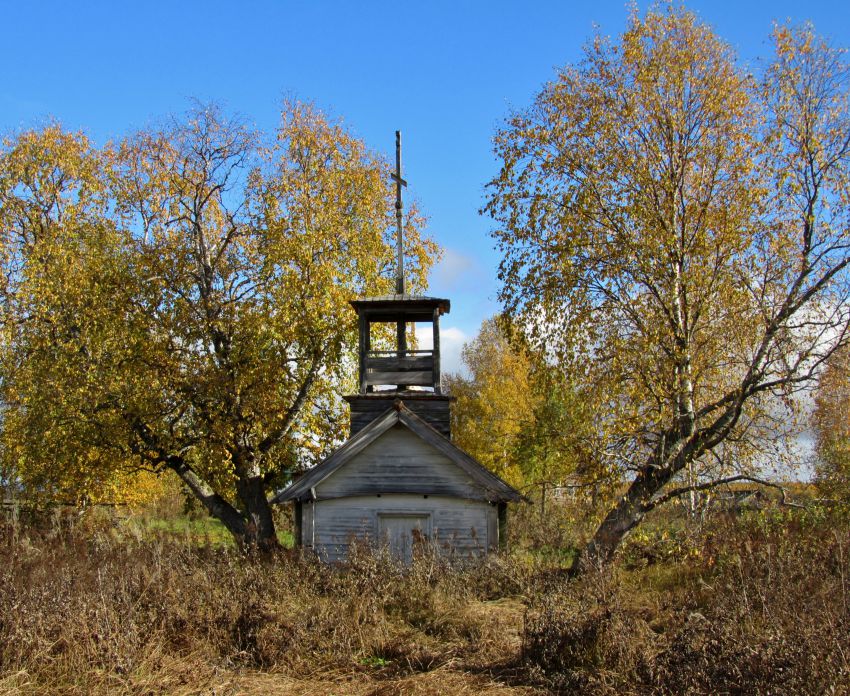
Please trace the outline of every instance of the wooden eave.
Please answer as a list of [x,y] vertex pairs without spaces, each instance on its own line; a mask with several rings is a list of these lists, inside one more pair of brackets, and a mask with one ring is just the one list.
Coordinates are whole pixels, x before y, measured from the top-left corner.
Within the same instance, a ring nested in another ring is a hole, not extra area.
[[445,394],[436,394],[431,391],[417,391],[409,390],[399,391],[392,389],[378,391],[364,394],[351,394],[342,396],[343,400],[350,404],[356,401],[387,401],[387,395],[397,395],[398,399],[406,401],[457,402],[457,397]]
[[449,299],[401,294],[360,298],[350,302],[351,306],[361,315],[374,322],[393,321],[402,318],[410,322],[420,322],[432,321],[435,310],[441,315],[449,313],[450,309],[450,303]]
[[[481,491],[481,498],[490,502],[517,502],[526,500],[522,494],[484,467],[468,454],[464,452],[426,422],[404,406],[403,402],[397,400],[394,405],[347,441],[331,455],[291,485],[273,497],[270,502],[277,503],[318,499],[314,489],[321,483],[396,424],[401,424],[445,456],[453,463],[464,471]],[[391,489],[376,492],[390,494]]]

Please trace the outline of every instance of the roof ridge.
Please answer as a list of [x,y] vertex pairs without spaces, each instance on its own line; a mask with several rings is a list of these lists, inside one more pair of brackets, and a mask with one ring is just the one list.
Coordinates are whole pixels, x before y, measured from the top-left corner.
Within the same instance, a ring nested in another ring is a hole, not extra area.
[[402,398],[396,398],[390,407],[343,444],[328,457],[289,486],[275,495],[270,502],[275,503],[300,499],[343,466],[354,456],[360,452],[393,426],[400,423],[422,440],[444,455],[467,474],[480,488],[497,499],[515,501],[527,500],[523,495],[455,444],[405,405]]

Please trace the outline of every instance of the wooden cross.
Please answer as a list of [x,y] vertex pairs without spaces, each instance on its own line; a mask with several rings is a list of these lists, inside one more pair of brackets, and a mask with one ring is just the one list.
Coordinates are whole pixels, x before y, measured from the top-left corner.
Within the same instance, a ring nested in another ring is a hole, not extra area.
[[397,262],[396,293],[400,295],[404,294],[404,269],[403,246],[403,224],[402,201],[402,187],[407,187],[407,182],[402,178],[401,161],[401,136],[400,131],[396,131],[396,171],[390,176],[396,183],[396,202],[395,206],[396,210],[397,236]]

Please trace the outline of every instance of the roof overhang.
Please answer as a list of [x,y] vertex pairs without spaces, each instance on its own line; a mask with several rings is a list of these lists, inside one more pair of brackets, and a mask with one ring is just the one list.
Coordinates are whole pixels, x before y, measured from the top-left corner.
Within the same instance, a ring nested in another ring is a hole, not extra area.
[[355,299],[350,302],[351,306],[360,314],[372,321],[396,321],[401,317],[410,322],[433,320],[434,312],[437,311],[439,315],[447,314],[450,310],[450,303],[449,299],[408,295],[388,295]]
[[346,442],[326,459],[271,499],[271,503],[312,500],[316,499],[315,489],[318,485],[391,428],[399,424],[405,427],[444,455],[469,476],[475,486],[481,491],[481,499],[491,502],[518,502],[527,500],[522,494],[490,471],[411,411],[405,407],[401,400],[397,400],[391,407]]

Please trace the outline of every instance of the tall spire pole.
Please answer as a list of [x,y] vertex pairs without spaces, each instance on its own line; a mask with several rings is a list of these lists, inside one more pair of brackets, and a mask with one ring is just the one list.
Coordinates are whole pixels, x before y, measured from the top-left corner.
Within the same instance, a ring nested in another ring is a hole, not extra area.
[[[396,295],[403,295],[405,290],[404,283],[403,231],[402,187],[406,186],[407,182],[402,178],[401,159],[401,133],[397,129],[395,133],[396,139],[396,170],[392,177],[396,184],[396,198],[397,254]],[[397,322],[397,349],[399,358],[405,357],[407,349],[406,330],[406,323],[402,320]]]
[[404,294],[404,265],[403,242],[403,220],[402,187],[407,186],[407,182],[402,178],[401,159],[401,134],[398,130],[395,132],[396,144],[396,171],[392,174],[392,178],[396,183],[396,202],[395,206],[396,212],[397,238],[397,263],[396,286],[396,293],[400,295]]

